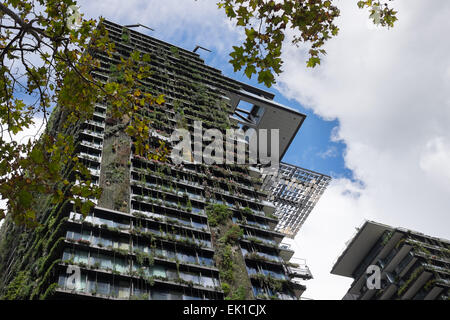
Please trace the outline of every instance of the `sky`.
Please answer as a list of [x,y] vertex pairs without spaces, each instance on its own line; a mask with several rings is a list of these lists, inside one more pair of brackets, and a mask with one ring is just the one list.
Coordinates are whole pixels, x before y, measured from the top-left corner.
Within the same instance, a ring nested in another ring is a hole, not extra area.
[[[398,10],[399,20],[393,29],[380,29],[370,24],[368,11],[357,9],[356,0],[337,1],[342,14],[336,21],[341,33],[326,45],[327,54],[316,69],[305,68],[307,47],[295,47],[288,42],[292,34],[288,35],[283,54],[284,71],[277,79],[277,85],[267,90],[276,94],[275,100],[308,115],[305,121],[282,161],[333,176],[332,182],[292,243],[296,252],[295,257],[305,258],[315,278],[306,282],[307,289],[303,296],[314,299],[342,299],[353,280],[329,274],[333,264],[360,225],[367,219],[390,225],[416,230],[430,235],[449,239],[450,176],[450,44],[445,34],[450,28],[450,1],[396,0],[390,4]],[[154,33],[143,28],[137,30],[191,51],[197,44],[209,49],[213,52],[199,51],[206,63],[221,70],[226,76],[263,88],[253,80],[248,80],[242,72],[235,73],[228,62],[230,49],[244,37],[216,6],[216,1],[204,0],[129,0],[125,2],[116,0],[77,2],[86,17],[97,18],[101,16],[123,25],[141,23],[154,29]]]

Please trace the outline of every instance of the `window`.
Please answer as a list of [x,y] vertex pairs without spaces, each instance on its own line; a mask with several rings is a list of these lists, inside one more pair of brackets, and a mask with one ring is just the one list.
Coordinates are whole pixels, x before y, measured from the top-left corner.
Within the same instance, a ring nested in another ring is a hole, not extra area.
[[119,248],[125,250],[129,250],[129,240],[125,238],[122,238],[116,242],[114,242],[114,246],[115,248]]
[[183,294],[179,292],[173,291],[171,291],[170,294],[170,300],[182,300],[183,298]]
[[165,278],[167,277],[165,268],[161,266],[155,265],[152,268],[152,275],[156,277],[161,277]]
[[66,287],[66,276],[64,274],[60,274],[58,279],[58,283],[59,287],[64,288]]
[[200,283],[200,279],[198,274],[189,272],[180,272],[180,278],[186,281],[193,282],[194,284],[198,284]]
[[74,262],[77,263],[81,263],[88,264],[88,253],[87,251],[83,251],[77,250],[74,256]]
[[203,244],[203,245],[207,247],[211,247],[211,242],[208,240],[198,240],[199,242]]
[[96,282],[95,277],[90,276],[87,280],[87,292],[93,293],[91,292],[97,292],[97,286]]
[[202,264],[208,266],[213,266],[214,264],[213,259],[208,257],[199,257],[201,265]]
[[104,269],[112,269],[112,258],[109,256],[103,254],[99,254],[98,257],[98,262],[100,263],[100,267]]
[[110,283],[108,282],[98,281],[97,284],[97,293],[104,295],[109,295],[110,291]]
[[175,252],[174,252],[170,250],[165,250],[165,257],[169,259],[175,259],[176,257],[176,256]]
[[148,251],[148,247],[143,244],[141,244],[133,243],[134,252],[135,251],[143,252],[147,253]]
[[177,279],[178,278],[178,274],[176,270],[173,270],[169,269],[167,270],[166,271],[166,275],[169,280]]
[[67,248],[65,248],[63,253],[63,257],[62,260],[64,261],[71,260],[73,258],[73,254],[71,250]]
[[128,282],[126,281],[120,281],[119,283],[118,294],[118,298],[123,299],[129,298],[130,294],[130,286]]
[[159,290],[152,290],[151,292],[151,296],[152,300],[169,300],[169,293],[165,291]]
[[112,239],[111,238],[106,236],[103,236],[98,239],[98,243],[102,245],[104,247],[112,247],[113,245]]
[[84,240],[85,240],[89,241],[91,236],[91,232],[88,230],[84,230],[81,235],[81,239]]
[[206,276],[202,276],[201,278],[201,282],[200,283],[202,286],[213,287],[216,285],[216,279],[215,279],[211,277]]
[[162,249],[158,248],[156,248],[155,251],[155,255],[158,256],[164,256],[164,253]]
[[250,275],[252,274],[256,274],[258,273],[256,268],[251,267],[247,266],[246,266],[248,274]]
[[86,217],[85,220],[87,222],[93,223],[94,217],[91,215],[90,215]]
[[192,212],[197,214],[201,214],[203,210],[199,208],[193,206],[192,208]]
[[85,274],[81,274],[80,281],[75,282],[75,290],[80,291],[86,291],[87,275]]
[[287,293],[277,293],[277,296],[282,300],[295,300],[295,296],[292,295]]
[[197,222],[196,221],[192,221],[192,223],[193,227],[199,229],[206,228],[206,224]]
[[280,272],[271,271],[271,270],[262,269],[263,274],[267,276],[271,275],[270,276],[276,279],[285,279],[285,275]]
[[121,220],[121,221],[116,223],[117,227],[123,229],[129,229],[130,225],[130,222],[128,220],[124,219],[125,220]]
[[114,263],[114,269],[119,272],[121,273],[125,273],[129,270],[129,266],[128,261],[122,258],[120,258],[116,257]]
[[71,212],[70,215],[70,219],[74,221],[82,221],[83,219],[82,215],[77,213]]
[[142,297],[147,294],[147,291],[144,289],[134,287],[133,295],[135,296]]
[[[191,221],[189,220],[181,219],[177,219],[177,221],[178,221],[184,225],[189,226],[191,226]],[[195,227],[195,222],[194,225]]]
[[177,257],[180,261],[188,263],[197,263],[197,261],[196,256],[183,253],[177,253]]
[[261,294],[264,294],[264,290],[261,287],[257,286],[252,286],[253,292],[255,297]]
[[99,218],[101,217],[96,217],[96,223],[102,225],[107,225],[109,227],[114,227],[114,225],[113,221],[107,219]]
[[67,239],[72,239],[76,240],[80,239],[80,235],[77,232],[73,231],[67,231],[66,236]]

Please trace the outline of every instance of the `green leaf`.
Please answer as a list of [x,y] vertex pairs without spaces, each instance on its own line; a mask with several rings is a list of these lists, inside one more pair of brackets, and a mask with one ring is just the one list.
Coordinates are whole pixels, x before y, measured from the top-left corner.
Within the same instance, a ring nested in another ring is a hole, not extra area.
[[44,157],[43,153],[41,149],[37,147],[35,147],[32,151],[30,155],[31,159],[37,164],[42,164],[44,161]]
[[18,194],[18,198],[21,205],[26,208],[31,206],[32,200],[33,199],[32,194],[25,190],[21,190]]
[[156,100],[157,105],[158,104],[161,104],[165,102],[164,95],[159,95]]
[[267,87],[271,87],[274,82],[274,77],[270,70],[263,70],[259,72],[258,77],[258,82],[260,83],[264,83]]
[[312,57],[308,60],[307,65],[307,67],[314,68],[318,63],[320,66],[320,58],[316,57]]
[[246,70],[245,68],[245,73],[248,78],[250,79],[253,74],[256,73],[256,67],[253,65],[247,65]]

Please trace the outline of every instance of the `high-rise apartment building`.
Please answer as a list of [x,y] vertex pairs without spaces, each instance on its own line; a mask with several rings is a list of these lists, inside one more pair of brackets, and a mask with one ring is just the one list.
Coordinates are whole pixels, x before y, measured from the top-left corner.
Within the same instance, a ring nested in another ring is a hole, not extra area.
[[450,241],[425,235],[421,233],[401,228],[396,228],[370,221],[366,221],[359,229],[333,267],[331,274],[354,278],[354,280],[343,299],[348,300],[386,300],[390,299],[409,300],[432,300],[441,299],[448,300],[450,283]]
[[[124,123],[110,117],[107,104],[97,101],[93,119],[69,129],[77,142],[78,154],[90,170],[94,181],[104,190],[93,211],[84,219],[69,200],[55,205],[43,199],[40,204],[39,227],[33,230],[26,230],[7,221],[2,228],[0,246],[0,295],[8,299],[93,299],[188,299],[259,298],[298,299],[306,288],[298,280],[311,278],[302,267],[288,262],[295,252],[278,246],[285,234],[273,230],[277,223],[274,204],[266,200],[267,194],[261,187],[262,182],[260,170],[247,164],[206,165],[192,161],[177,164],[147,160],[134,154],[131,138],[124,132]],[[148,92],[165,95],[165,104],[148,106],[145,115],[151,119],[152,130],[149,140],[156,148],[161,140],[170,143],[170,137],[175,128],[182,127],[192,132],[194,121],[202,121],[203,129],[216,128],[222,131],[228,128],[280,129],[279,157],[284,154],[305,118],[303,114],[274,102],[272,94],[223,76],[220,71],[206,65],[199,55],[105,20],[105,25],[118,53],[112,57],[93,52],[101,62],[100,68],[93,73],[96,78],[106,82],[115,74],[114,66],[122,55],[126,57],[134,50],[151,53],[152,78],[141,80]],[[54,133],[61,129],[66,116],[61,108],[56,108],[51,117],[48,130]],[[253,106],[247,112],[242,105],[243,101]],[[74,180],[69,168],[67,178]]]
[[277,173],[264,175],[263,189],[269,192],[269,200],[273,202],[276,208],[275,215],[279,220],[275,230],[284,234],[288,237],[294,239],[303,224],[324,192],[330,181],[331,177],[287,163],[281,163]]

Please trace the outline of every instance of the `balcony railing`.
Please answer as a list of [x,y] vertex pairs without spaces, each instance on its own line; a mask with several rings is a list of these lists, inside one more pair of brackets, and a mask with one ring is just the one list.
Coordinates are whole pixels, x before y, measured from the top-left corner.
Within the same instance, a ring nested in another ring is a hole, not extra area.
[[103,133],[96,132],[88,129],[83,129],[81,132],[85,134],[91,135],[96,137],[103,138]]
[[102,149],[102,144],[95,143],[84,140],[83,139],[80,143],[81,145],[93,148],[98,150],[101,149]]
[[101,156],[97,156],[95,155],[89,154],[82,152],[81,152],[77,155],[81,158],[87,159],[88,160],[97,162],[101,162]]
[[312,273],[306,263],[306,259],[294,258],[292,262],[285,263],[285,267],[287,272],[290,277],[291,278],[313,279]]

